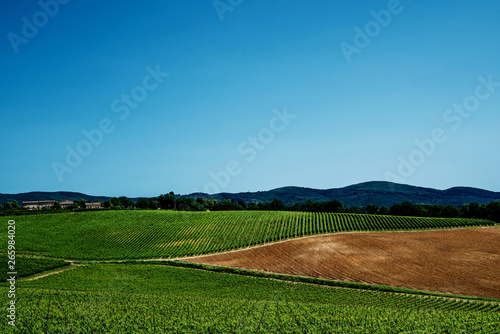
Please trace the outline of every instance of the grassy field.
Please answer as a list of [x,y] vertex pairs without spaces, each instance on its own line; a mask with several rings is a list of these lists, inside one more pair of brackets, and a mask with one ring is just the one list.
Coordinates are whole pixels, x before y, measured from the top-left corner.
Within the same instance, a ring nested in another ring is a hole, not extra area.
[[[16,327],[2,324],[5,333],[306,333],[500,333],[500,301],[475,298],[454,298],[398,289],[363,286],[357,283],[336,283],[327,285],[314,279],[305,278],[291,282],[277,276],[245,273],[223,269],[232,273],[172,266],[171,262],[128,262],[124,263],[86,263],[36,280],[18,279],[16,283]],[[464,219],[435,219],[347,214],[247,211],[238,212],[105,211],[12,217],[16,222],[16,251],[19,271],[30,274],[67,264],[54,258],[87,261],[107,261],[111,259],[140,259],[171,258],[219,252],[309,235],[347,231],[383,231],[488,226],[494,225],[491,221]],[[8,306],[9,282],[0,282],[1,305]],[[0,249],[7,249],[7,238],[1,238]]]
[[[151,258],[172,258],[220,252],[292,238],[317,234],[350,231],[378,231],[422,229],[431,229],[495,225],[489,221],[474,219],[422,218],[348,214],[256,211],[196,212],[152,211],[107,211],[101,212],[68,213],[13,217],[17,227],[16,246],[17,254],[34,255],[79,260],[140,259]],[[3,237],[0,241],[0,249],[7,249],[7,239]]]
[[[500,331],[500,304],[480,301],[456,300],[447,298],[329,287],[297,283],[289,283],[276,280],[149,264],[93,264],[62,272],[39,280],[18,283],[19,318],[16,329],[8,328],[8,333],[87,333],[91,332],[122,333],[316,333],[387,333],[413,332],[438,333],[495,333]],[[0,292],[3,296],[7,289],[2,287]]]

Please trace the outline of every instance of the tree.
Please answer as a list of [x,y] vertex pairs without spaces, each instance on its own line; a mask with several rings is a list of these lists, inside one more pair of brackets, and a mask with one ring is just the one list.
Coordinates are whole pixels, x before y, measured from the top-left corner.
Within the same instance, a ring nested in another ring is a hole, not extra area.
[[148,208],[151,209],[155,209],[155,210],[159,208],[159,202],[157,198],[151,198],[149,199]]
[[175,205],[175,197],[172,191],[168,194],[160,195],[158,199],[159,201],[159,205],[161,209],[174,209]]
[[179,198],[176,200],[176,204],[175,208],[178,210],[183,211],[193,211],[197,210],[197,208],[195,204],[196,202],[192,198],[188,198],[187,197],[183,198]]
[[122,204],[118,198],[114,197],[109,199],[110,207],[122,208]]
[[270,204],[270,210],[275,211],[283,211],[285,208],[285,204],[280,200],[275,198]]
[[307,201],[301,205],[301,211],[309,212],[313,212],[314,211],[315,203],[311,200],[309,200]]
[[377,205],[373,204],[367,204],[365,210],[367,214],[377,214],[379,211],[379,207]]
[[13,209],[18,208],[19,208],[19,206],[17,200],[14,200],[12,203],[12,208],[15,208]]
[[468,208],[469,214],[469,218],[486,218],[485,209],[484,211],[484,206],[478,203],[474,202],[473,202],[469,204]]
[[243,208],[231,200],[227,199],[228,200],[224,200],[213,205],[212,208],[214,210],[242,210]]
[[496,222],[500,222],[500,201],[495,201],[488,203],[486,206],[486,217],[491,220]]
[[425,216],[432,217],[445,217],[443,211],[445,207],[444,205],[440,204],[430,204],[432,205],[428,205],[424,208],[426,209]]
[[135,206],[134,202],[127,197],[125,196],[121,196],[118,198],[121,205],[122,207],[127,208],[133,208]]
[[407,201],[400,203],[394,205],[390,207],[390,213],[391,215],[402,216],[422,216],[423,211],[423,207],[422,206],[413,204]]
[[337,200],[326,202],[324,207],[326,212],[339,213],[344,211],[345,210],[344,206],[341,202]]
[[249,210],[259,210],[259,208],[257,204],[253,202],[249,204],[247,208]]
[[62,209],[62,207],[59,201],[55,201],[54,204],[53,209],[58,210]]
[[381,215],[389,215],[390,211],[386,206],[381,206],[379,209],[378,214]]
[[144,209],[148,208],[149,203],[149,199],[147,198],[139,198],[136,203],[136,207],[140,209]]
[[458,207],[452,205],[448,205],[443,208],[442,213],[443,217],[452,218],[456,218],[460,217],[460,211],[458,208]]

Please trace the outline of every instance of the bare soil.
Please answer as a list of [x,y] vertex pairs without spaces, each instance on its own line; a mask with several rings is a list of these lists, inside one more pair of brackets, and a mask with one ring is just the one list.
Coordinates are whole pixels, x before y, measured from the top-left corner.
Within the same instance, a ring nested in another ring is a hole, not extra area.
[[384,285],[455,294],[496,298],[500,298],[500,227],[427,231],[395,232],[370,232],[340,233],[299,238],[252,248],[217,254],[182,259],[192,262],[278,273],[308,276],[345,281]]

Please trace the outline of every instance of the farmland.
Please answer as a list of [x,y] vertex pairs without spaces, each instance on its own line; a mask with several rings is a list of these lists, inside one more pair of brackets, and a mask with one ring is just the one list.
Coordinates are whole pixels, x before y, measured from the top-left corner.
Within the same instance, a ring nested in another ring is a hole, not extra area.
[[[15,266],[18,277],[24,277],[32,275],[36,273],[65,266],[69,265],[70,263],[63,260],[46,258],[26,257],[18,256],[15,260]],[[6,255],[0,255],[0,280],[5,281],[8,277],[7,272],[12,271],[8,269],[8,259]]]
[[159,265],[131,264],[93,264],[67,271],[39,280],[19,283],[20,294],[17,301],[24,306],[19,309],[17,331],[11,332],[21,332],[21,328],[30,333],[105,332],[144,333],[167,332],[196,333],[219,333],[224,332],[247,333],[263,332],[274,333],[318,333],[381,332],[394,333],[404,331],[417,332],[480,333],[494,333],[500,330],[500,305],[496,303],[453,299],[429,296],[425,297],[402,294],[329,287],[287,282]]
[[[320,234],[324,237],[381,233],[381,231],[399,231],[390,235],[415,232],[400,231],[472,231],[489,229],[474,227],[495,226],[491,221],[472,219],[446,219],[319,213],[251,211],[234,212],[119,211],[100,212],[71,213],[16,217],[16,250],[20,268],[23,260],[33,273],[67,264],[64,260],[80,263],[69,270],[57,271],[40,279],[20,278],[16,283],[17,310],[15,327],[6,327],[6,333],[149,333],[168,332],[191,333],[335,333],[409,332],[495,333],[500,331],[500,300],[452,296],[360,284],[324,283],[288,276],[251,274],[234,269],[198,267],[202,265],[164,260],[183,258],[196,255],[236,252],[240,249],[252,250],[304,240]],[[1,302],[5,303],[9,283],[1,282],[0,286]],[[7,244],[4,237],[0,246],[5,250]]]
[[312,236],[306,238],[294,239],[253,248],[185,259],[187,261],[227,267],[233,267],[270,272],[323,278],[341,281],[349,281],[392,286],[403,286],[415,289],[457,294],[500,298],[500,228],[496,227],[486,228],[442,230],[434,231],[347,233]]
[[[23,254],[78,260],[142,259],[151,258],[173,258],[214,253],[274,242],[287,239],[319,234],[355,231],[387,231],[465,227],[494,225],[492,221],[473,219],[420,218],[335,213],[317,213],[260,211],[186,212],[164,211],[113,211],[107,212],[71,213],[15,217],[17,229],[24,232],[17,237],[17,251]],[[1,239],[0,249],[6,249],[7,239]]]

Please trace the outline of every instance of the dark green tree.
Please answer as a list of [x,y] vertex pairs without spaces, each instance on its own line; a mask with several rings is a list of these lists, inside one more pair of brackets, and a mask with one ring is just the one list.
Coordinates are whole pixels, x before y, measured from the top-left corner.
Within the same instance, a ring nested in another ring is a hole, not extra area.
[[379,210],[379,207],[377,205],[373,204],[367,204],[365,210],[367,214],[378,214]]
[[378,214],[381,215],[389,215],[390,211],[386,206],[381,206],[379,209]]
[[486,206],[486,215],[487,219],[500,223],[500,201],[495,201],[488,203]]
[[123,207],[122,206],[122,204],[118,198],[114,197],[109,199],[110,207],[119,208]]
[[451,218],[456,218],[460,217],[460,211],[458,207],[451,205],[447,205],[446,207],[445,205],[442,211],[442,217]]
[[253,202],[249,204],[247,208],[249,210],[259,210],[259,208],[257,204]]
[[285,204],[280,200],[275,198],[270,204],[269,206],[271,211],[283,211],[285,208]]
[[149,199],[147,198],[145,198],[141,197],[143,198],[138,198],[138,199],[135,206],[140,209],[147,209],[149,206]]
[[341,202],[337,200],[333,200],[325,203],[325,211],[327,212],[340,213],[344,211],[345,210],[344,206]]
[[416,205],[411,203],[407,201],[400,203],[394,205],[390,207],[390,213],[391,215],[402,216],[415,216],[417,217],[422,216],[423,209],[422,206]]
[[172,191],[168,194],[160,195],[158,199],[159,201],[159,205],[161,209],[174,209],[175,205],[175,197]]
[[123,208],[133,208],[135,207],[135,203],[127,197],[125,196],[121,196],[118,198],[120,203]]

